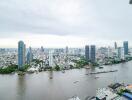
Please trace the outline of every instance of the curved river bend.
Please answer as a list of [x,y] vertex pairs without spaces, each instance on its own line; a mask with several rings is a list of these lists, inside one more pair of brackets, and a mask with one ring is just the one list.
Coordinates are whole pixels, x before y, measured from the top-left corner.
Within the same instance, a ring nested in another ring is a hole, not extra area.
[[[96,89],[98,88],[105,87],[111,83],[114,82],[123,82],[127,84],[132,84],[132,61],[129,62],[120,64],[109,66],[104,66],[104,69],[91,69],[94,71],[109,70],[113,70],[117,69],[118,70],[117,72],[105,73],[93,75],[86,75],[91,71],[87,69],[80,69],[68,70],[64,73],[60,72],[52,72],[54,73],[47,72],[43,72],[36,74],[37,73],[31,74],[27,74],[24,76],[18,76],[17,74],[9,75],[0,75],[0,100],[66,100],[71,97],[75,95],[79,95],[77,96],[82,100],[86,100],[84,99],[88,96],[94,96],[96,93]],[[53,76],[53,79],[49,79],[50,74],[51,75]],[[99,77],[100,78],[95,78],[95,77]]]

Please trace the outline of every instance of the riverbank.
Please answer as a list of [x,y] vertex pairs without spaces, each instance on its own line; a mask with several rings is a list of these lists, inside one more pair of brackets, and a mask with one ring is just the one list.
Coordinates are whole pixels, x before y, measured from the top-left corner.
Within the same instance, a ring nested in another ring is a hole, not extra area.
[[126,85],[123,83],[113,83],[109,85],[105,88],[101,88],[97,89],[96,94],[96,98],[100,100],[104,99],[107,100],[128,100],[128,99],[132,100],[132,85],[130,84]]
[[13,73],[17,71],[17,65],[11,65],[9,66],[4,68],[0,68],[0,74],[9,74]]
[[[76,64],[76,66],[71,66],[67,68],[60,68],[57,64],[56,66],[52,68],[53,67],[45,67],[47,68],[42,67],[38,68],[38,69],[37,71],[35,70],[34,72],[32,71],[33,74],[35,72],[50,71],[62,71],[66,70],[79,69],[83,68],[90,69],[93,67],[96,68],[97,67],[102,68],[104,67],[100,67],[100,66],[100,65],[96,63],[92,64],[89,65],[88,61],[87,63],[85,59],[80,59],[82,60],[74,61]],[[9,74],[17,72],[18,74],[21,73],[29,73],[27,70],[31,68],[33,68],[28,65],[25,65],[24,69],[20,70],[18,70],[18,66],[16,65],[11,65],[5,68],[0,68],[0,74]],[[106,63],[102,65],[101,66],[106,65],[107,66],[108,65],[114,65],[128,62],[132,60],[132,58],[127,58],[127,60],[113,61],[111,63],[107,63],[107,65]],[[23,75],[25,74],[21,74],[19,75]],[[89,67],[86,67],[87,66]]]
[[18,71],[22,72],[26,72],[29,67],[29,65],[25,65],[23,69],[19,70],[18,67],[18,65],[11,65],[9,66],[0,68],[0,74],[11,74],[16,72],[20,72]]

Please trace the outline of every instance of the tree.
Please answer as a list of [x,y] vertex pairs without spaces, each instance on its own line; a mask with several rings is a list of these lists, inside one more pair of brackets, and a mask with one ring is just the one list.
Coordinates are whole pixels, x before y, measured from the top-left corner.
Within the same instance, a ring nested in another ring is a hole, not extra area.
[[56,65],[55,68],[56,71],[59,71],[60,69],[59,65]]

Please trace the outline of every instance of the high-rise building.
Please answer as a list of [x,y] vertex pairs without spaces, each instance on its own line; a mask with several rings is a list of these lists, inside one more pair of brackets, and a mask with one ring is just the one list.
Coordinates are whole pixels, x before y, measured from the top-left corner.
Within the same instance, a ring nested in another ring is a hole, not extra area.
[[49,53],[49,65],[50,67],[54,67],[53,54],[53,50],[50,50]]
[[42,45],[41,48],[41,52],[44,52],[44,49]]
[[89,59],[89,46],[87,44],[85,47],[85,57],[88,62]]
[[123,44],[124,50],[124,54],[127,55],[128,55],[128,41],[124,41]]
[[91,45],[90,48],[90,61],[94,63],[96,60],[96,49],[95,45]]
[[24,66],[26,59],[25,60],[26,47],[23,41],[19,41],[18,44],[18,69],[22,69]]
[[68,57],[69,51],[68,46],[66,46],[65,51],[65,67],[69,66],[68,65],[69,60]]
[[24,43],[24,48],[23,52],[24,58],[23,56],[24,65],[26,62],[26,45]]
[[114,46],[114,48],[117,49],[117,43],[115,41]]
[[85,57],[88,62],[89,60],[94,63],[96,59],[96,49],[95,45],[91,45],[91,46],[86,45],[85,48]]
[[69,46],[66,46],[65,51],[66,54],[68,54],[68,50],[69,52],[68,47]]
[[118,50],[118,57],[123,60],[124,60],[125,56],[124,55],[124,48],[123,47],[119,47]]
[[30,64],[31,63],[33,59],[33,55],[31,47],[29,47],[29,50],[27,54],[27,64]]
[[[108,47],[107,49],[107,53],[108,53],[107,57],[112,57],[113,55],[113,51],[111,47]],[[117,49],[118,48],[114,49],[117,50]]]

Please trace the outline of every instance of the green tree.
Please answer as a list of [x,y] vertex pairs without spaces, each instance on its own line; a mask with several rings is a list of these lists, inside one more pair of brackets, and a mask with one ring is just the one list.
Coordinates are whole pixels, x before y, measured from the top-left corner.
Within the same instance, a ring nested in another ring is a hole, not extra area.
[[59,65],[56,65],[55,68],[56,71],[59,71],[60,69]]

